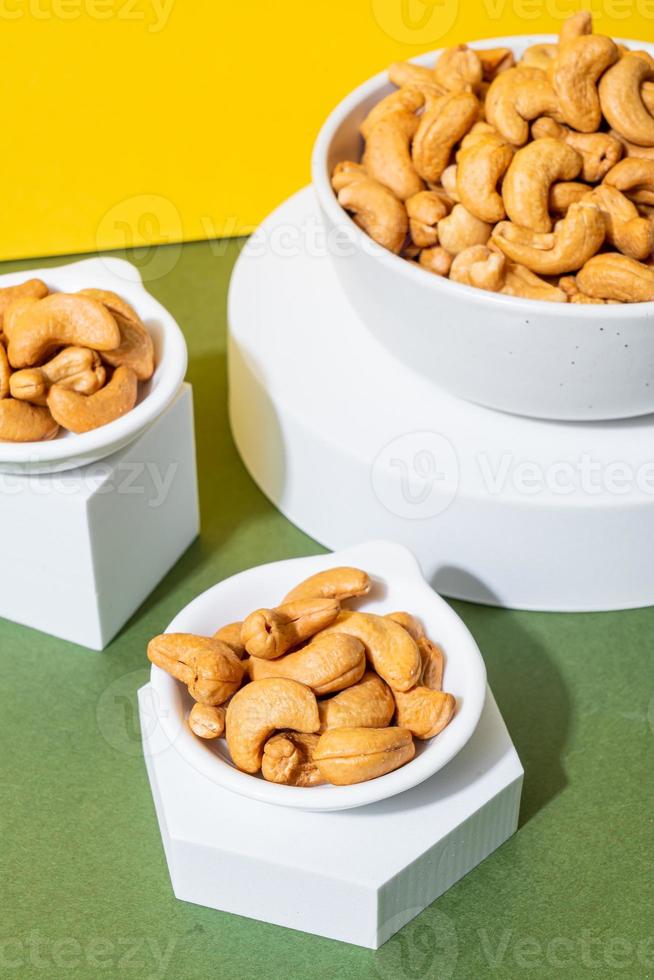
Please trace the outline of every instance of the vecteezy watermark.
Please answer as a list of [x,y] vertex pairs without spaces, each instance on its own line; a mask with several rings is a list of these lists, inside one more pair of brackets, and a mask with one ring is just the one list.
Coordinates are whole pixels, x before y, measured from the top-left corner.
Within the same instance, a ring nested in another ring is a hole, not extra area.
[[0,0],[0,21],[14,21],[26,18],[42,21],[58,20],[65,21],[75,21],[82,17],[99,21],[116,20],[144,25],[148,33],[160,33],[167,25],[171,15],[175,0]]
[[119,938],[96,935],[82,941],[70,936],[52,938],[44,936],[35,929],[25,936],[0,939],[0,973],[3,977],[24,975],[27,969],[42,971],[44,977],[61,976],[73,971],[83,971],[89,975],[116,976],[128,976],[133,975],[141,980],[164,980],[177,944],[177,938],[169,938],[161,942],[151,937],[123,937]]
[[426,431],[400,435],[381,449],[374,460],[371,469],[371,484],[376,497],[389,512],[399,517],[412,520],[422,520],[434,517],[446,510],[455,498],[458,490],[459,476],[459,466],[457,456],[452,443],[442,434]]
[[459,954],[459,946],[456,927],[453,919],[433,906],[421,913],[419,908],[402,911],[386,924],[386,928],[394,933],[389,940],[374,953],[374,966],[381,980],[426,980],[430,978],[437,980],[449,980],[454,976]]
[[623,971],[625,976],[635,975],[633,970],[654,970],[654,936],[648,936],[636,941],[615,935],[600,935],[589,929],[582,929],[577,935],[571,936],[560,935],[547,939],[515,932],[508,928],[495,933],[482,929],[477,932],[483,956],[494,975],[501,976],[508,971],[549,969],[554,975],[557,970],[600,970],[603,975],[612,976]]
[[[117,677],[105,688],[98,699],[96,707],[96,720],[99,732],[107,743],[116,751],[127,756],[138,757],[142,755],[153,756],[168,749],[182,728],[184,721],[180,718],[173,718],[152,686],[148,684],[150,673],[149,668],[143,667]],[[138,701],[137,693],[144,685],[148,685]],[[164,731],[160,726],[168,720]]]
[[[135,269],[128,265],[117,271],[129,281],[138,282],[149,282],[162,278],[174,269],[182,254],[183,225],[179,210],[169,198],[158,194],[149,193],[136,195],[120,200],[107,211],[98,224],[96,232],[96,246],[99,252],[107,248],[122,248],[131,250],[130,260]],[[115,261],[110,255],[101,258],[110,265]]]
[[544,463],[516,458],[512,453],[506,453],[496,459],[485,453],[480,453],[475,458],[484,489],[490,497],[503,496],[508,490],[519,495],[532,497],[544,494],[566,497],[575,494],[593,497],[604,495],[625,497],[631,495],[654,496],[654,460],[644,461],[637,465],[633,465],[623,460],[603,461],[595,459],[589,453],[582,453],[575,458]]
[[112,464],[100,461],[82,468],[44,475],[29,472],[18,474],[0,472],[0,494],[7,496],[26,494],[33,496],[64,496],[69,497],[81,494],[132,496],[146,497],[147,507],[155,509],[166,503],[174,483],[179,467],[179,461],[170,461],[163,464],[157,461],[122,461]]

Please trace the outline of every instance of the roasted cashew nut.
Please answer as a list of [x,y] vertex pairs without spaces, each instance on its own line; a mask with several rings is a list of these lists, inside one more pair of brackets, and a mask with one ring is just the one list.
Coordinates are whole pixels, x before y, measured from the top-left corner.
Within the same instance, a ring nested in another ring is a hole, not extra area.
[[282,678],[268,678],[248,683],[234,695],[228,705],[226,719],[226,739],[228,748],[235,766],[241,770],[253,774],[261,769],[264,745],[276,730],[285,729],[303,733],[318,732],[320,722],[316,698],[310,689],[293,680]]
[[238,656],[240,660],[244,660],[247,656],[247,652],[241,641],[241,636],[242,622],[233,622],[222,627],[214,633],[214,638],[220,640],[228,646]]
[[626,53],[602,76],[599,85],[599,95],[602,111],[612,128],[621,136],[630,142],[642,146],[649,147],[654,146],[654,116],[645,104],[642,97],[642,87],[644,83],[654,80],[654,66],[636,53]]
[[602,119],[602,112],[597,87],[598,80],[606,70],[618,60],[619,54],[617,47],[611,39],[602,35],[581,35],[561,46],[552,67],[552,84],[559,101],[560,112],[565,122],[578,131],[585,133],[593,133],[599,129]]
[[616,188],[608,184],[603,184],[592,191],[586,198],[600,207],[605,220],[607,241],[622,253],[636,260],[645,260],[654,252],[654,224],[645,217],[640,216],[636,205]]
[[318,635],[309,643],[300,649],[274,660],[268,660],[250,657],[246,664],[252,681],[268,677],[286,677],[306,685],[318,696],[334,693],[350,686],[360,680],[365,671],[366,665],[365,649],[359,640],[350,635],[334,633],[327,635]]
[[556,286],[541,278],[525,266],[509,261],[506,265],[504,282],[500,292],[505,295],[544,301],[565,303],[567,299],[565,292]]
[[576,270],[599,251],[605,237],[605,223],[600,209],[595,205],[585,201],[571,205],[566,215],[556,226],[553,233],[539,233],[509,222],[500,222],[493,231],[492,241],[509,259],[540,275],[559,275]]
[[568,181],[563,181],[552,185],[550,189],[548,205],[550,211],[558,215],[565,215],[572,204],[577,203],[584,199],[592,189],[589,185],[580,182]]
[[449,253],[454,256],[464,249],[474,245],[482,245],[487,243],[490,237],[492,229],[491,225],[472,214],[461,204],[456,204],[450,215],[440,221],[437,228],[440,245]]
[[583,181],[594,183],[601,181],[608,172],[622,157],[624,150],[623,142],[617,137],[611,134],[598,132],[594,133],[578,133],[562,125],[547,117],[542,117],[534,122],[530,130],[534,140],[546,137],[563,140],[581,155],[583,162],[581,177]]
[[347,599],[367,595],[371,589],[372,583],[368,574],[364,571],[355,567],[343,566],[329,569],[315,574],[304,580],[292,589],[283,600],[284,604],[301,599],[312,598],[334,599],[340,602]]
[[0,340],[0,400],[6,398],[10,391],[11,379],[11,370],[4,345]]
[[392,619],[408,631],[417,644],[421,655],[422,665],[420,684],[432,690],[441,690],[444,667],[444,656],[442,648],[430,640],[424,632],[422,625],[416,617],[406,611],[387,614],[387,618]]
[[420,267],[436,275],[443,277],[448,277],[452,263],[452,255],[441,246],[434,246],[434,247],[422,249],[419,254],[418,259],[418,263]]
[[548,71],[552,65],[558,53],[558,45],[549,43],[537,43],[526,48],[520,60],[518,67],[525,68],[532,68],[544,71]]
[[83,433],[105,425],[128,413],[136,403],[138,388],[137,377],[129,367],[120,366],[116,369],[109,383],[94,394],[84,395],[58,384],[52,385],[47,397],[48,408],[57,422],[71,432]]
[[337,618],[340,608],[338,600],[330,598],[306,598],[283,604],[273,609],[259,609],[250,614],[243,622],[241,629],[241,642],[250,655],[259,658],[269,660],[283,656],[290,649],[297,646],[327,627]]
[[422,665],[420,653],[415,642],[403,628],[396,623],[374,614],[342,609],[333,625],[323,632],[323,636],[332,633],[346,633],[359,639],[364,645],[368,659],[376,671],[393,689],[408,690],[417,683]]
[[9,338],[8,358],[14,369],[39,365],[54,348],[65,346],[78,346],[100,351],[114,350],[120,343],[120,332],[116,321],[103,304],[84,296],[56,293],[28,303],[20,299],[5,310],[5,332]]
[[459,92],[445,96],[423,114],[412,144],[412,156],[415,169],[422,179],[432,184],[437,183],[448,164],[453,147],[466,134],[479,116],[479,102],[471,93]]
[[506,260],[502,253],[492,251],[485,245],[476,245],[464,249],[454,258],[450,272],[450,279],[454,282],[494,292],[499,292],[504,284]]
[[47,408],[33,405],[27,402],[5,397],[0,400],[0,440],[10,442],[36,442],[54,438],[58,432],[58,426]]
[[422,740],[432,738],[441,732],[449,723],[454,715],[457,700],[450,694],[420,685],[407,692],[393,692],[397,708],[396,719],[398,725],[410,731],[412,735]]
[[3,325],[4,315],[8,307],[13,304],[16,300],[22,298],[41,299],[48,295],[49,291],[47,286],[40,279],[31,279],[18,285],[0,288],[0,335],[3,331]]
[[559,35],[559,44],[564,47],[576,38],[586,35],[592,34],[593,29],[591,12],[584,10],[580,10],[566,19],[563,23]]
[[416,117],[406,114],[404,117],[397,113],[391,117],[381,120],[368,129],[362,163],[371,177],[390,189],[397,198],[403,201],[424,189],[424,183],[417,173],[411,155],[411,140],[418,122]]
[[423,91],[418,87],[410,85],[391,93],[375,105],[361,123],[359,129],[364,140],[368,140],[371,129],[381,122],[387,122],[394,119],[398,119],[407,132],[408,138],[413,138],[417,129],[420,120],[417,114],[425,105],[425,96]]
[[244,668],[230,648],[220,641],[213,638],[189,634],[175,633],[161,635],[153,638],[148,645],[147,655],[151,662],[185,684],[192,698],[200,703],[212,706],[220,705],[236,692],[243,678]]
[[401,728],[338,728],[328,730],[321,736],[313,758],[324,778],[334,785],[348,785],[379,777],[404,765],[414,757],[415,749],[411,732]]
[[53,384],[86,395],[94,394],[105,384],[106,372],[97,353],[87,348],[70,347],[65,349],[41,367],[23,369],[13,373],[10,380],[11,397],[29,401],[39,405],[46,405],[49,391]]
[[482,66],[483,78],[485,82],[490,82],[499,74],[514,66],[515,61],[512,49],[505,47],[488,49],[476,49],[476,53],[481,61]]
[[627,157],[610,170],[604,179],[603,183],[616,188],[637,203],[647,205],[654,205],[654,160],[634,157]]
[[282,732],[273,736],[265,743],[261,768],[262,774],[266,780],[280,784],[304,787],[316,786],[326,782],[313,760],[313,755],[320,737],[316,734],[304,734],[296,732]]
[[225,709],[222,707],[195,703],[192,708],[188,719],[189,727],[198,737],[209,740],[217,738],[223,734],[225,727]]
[[357,180],[368,177],[362,164],[351,161],[341,161],[335,167],[331,179],[331,185],[336,194],[345,187]]
[[335,695],[318,703],[322,731],[332,728],[362,727],[381,728],[389,725],[395,711],[395,702],[390,688],[375,672],[367,671],[357,683]]
[[388,69],[389,81],[401,88],[410,88],[421,92],[426,101],[430,102],[447,93],[445,89],[437,84],[432,70],[428,68],[408,62],[394,62]]
[[535,140],[517,151],[507,170],[503,185],[503,199],[508,217],[515,223],[539,232],[549,232],[553,226],[548,207],[550,188],[557,181],[570,181],[579,175],[582,168],[582,158],[572,147],[560,140],[547,137]]
[[437,60],[433,72],[436,83],[449,92],[477,92],[482,84],[483,70],[482,63],[476,51],[469,49],[464,43],[454,47],[444,50]]
[[514,148],[495,132],[475,134],[470,134],[463,140],[461,149],[457,155],[456,182],[458,197],[467,210],[482,221],[493,224],[503,219],[506,214],[502,197],[497,189],[512,161]]
[[423,191],[408,199],[405,203],[409,219],[409,230],[412,242],[419,248],[430,248],[438,243],[437,225],[439,221],[448,214],[448,207],[439,195],[433,191]]
[[80,291],[77,295],[86,296],[103,304],[115,319],[120,331],[121,340],[119,346],[114,350],[104,352],[101,357],[109,365],[115,367],[124,365],[132,369],[140,381],[148,381],[154,372],[154,345],[149,332],[134,309],[124,300],[113,291],[90,288]]
[[403,203],[384,185],[368,177],[353,180],[341,189],[337,195],[339,202],[344,209],[352,213],[354,221],[376,242],[390,251],[397,254],[401,251],[408,231],[408,217]]
[[[639,157],[643,158],[654,159],[654,146],[648,147],[640,146],[629,141],[613,130],[610,135],[619,140],[623,148],[623,155],[627,157]],[[652,112],[654,117],[654,106]]]
[[485,105],[486,118],[509,143],[519,147],[527,143],[529,136],[529,122],[540,116],[551,116],[559,119],[559,106],[557,97],[544,72],[538,69],[518,66],[500,74],[492,83],[488,92]]
[[654,301],[654,270],[645,265],[619,253],[603,253],[588,260],[577,275],[576,279],[580,290],[588,296],[606,300],[629,303]]

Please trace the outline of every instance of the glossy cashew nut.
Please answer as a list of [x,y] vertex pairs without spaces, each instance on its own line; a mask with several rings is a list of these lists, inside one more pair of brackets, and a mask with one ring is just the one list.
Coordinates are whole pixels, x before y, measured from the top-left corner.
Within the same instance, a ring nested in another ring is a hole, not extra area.
[[493,226],[472,214],[461,204],[456,204],[450,215],[438,222],[438,236],[441,246],[453,256],[469,246],[488,243]]
[[377,124],[398,118],[407,131],[409,138],[414,136],[420,121],[417,113],[425,106],[425,95],[421,89],[412,85],[402,87],[398,90],[391,93],[375,105],[360,124],[361,135],[367,140],[371,131]]
[[586,198],[600,207],[605,220],[607,241],[622,253],[636,260],[644,260],[651,256],[654,249],[654,223],[640,215],[635,204],[616,188],[608,184],[604,184],[595,188]]
[[527,143],[529,136],[529,122],[540,116],[552,116],[558,119],[559,113],[558,100],[553,88],[542,70],[531,68],[522,68],[518,66],[500,74],[492,83],[489,89],[485,105],[486,118],[508,142],[515,146],[522,146]]
[[445,94],[445,89],[437,84],[432,70],[428,68],[408,62],[394,62],[388,69],[389,81],[401,88],[411,87],[421,92],[426,100],[432,101]]
[[318,635],[304,647],[274,660],[268,660],[252,657],[246,662],[251,680],[257,680],[267,677],[286,677],[304,684],[318,696],[329,694],[347,688],[361,679],[366,669],[366,657],[363,645],[356,637],[336,633],[328,635]]
[[402,611],[388,614],[387,618],[392,619],[408,631],[417,644],[421,655],[422,665],[420,680],[421,684],[433,690],[441,690],[444,667],[444,654],[442,648],[427,637],[419,620],[409,612]]
[[369,575],[365,571],[353,567],[345,566],[333,568],[317,573],[302,581],[285,596],[282,603],[286,603],[307,598],[324,598],[335,599],[340,602],[350,598],[363,596],[368,594],[372,585]]
[[429,248],[436,245],[438,241],[437,225],[439,221],[448,214],[448,207],[439,195],[433,191],[423,191],[410,198],[405,202],[409,219],[409,230],[412,242],[419,248]]
[[310,689],[293,680],[284,678],[267,678],[256,681],[252,681],[234,695],[228,705],[226,719],[226,741],[234,764],[243,771],[253,774],[259,771],[262,763],[264,744],[276,730],[287,729],[303,733],[318,732],[320,722],[316,698]]
[[375,672],[367,671],[359,682],[318,704],[322,731],[332,728],[353,727],[363,727],[382,728],[389,725],[395,711],[395,702],[390,688]]
[[418,259],[418,264],[425,270],[442,277],[448,276],[452,265],[452,255],[441,246],[434,246],[429,248],[425,248],[420,251]]
[[415,642],[401,626],[378,615],[347,610],[342,610],[334,623],[323,635],[331,633],[346,633],[359,639],[364,645],[368,659],[378,674],[392,687],[399,690],[407,690],[415,684],[419,678],[422,664],[419,651]]
[[412,156],[415,169],[421,178],[430,183],[437,183],[448,163],[453,147],[466,134],[479,116],[479,102],[472,93],[459,92],[445,96],[423,114],[412,145]]
[[198,737],[209,740],[217,738],[223,734],[225,727],[225,709],[220,706],[207,705],[199,703],[195,703],[192,708],[189,715],[188,722],[190,728]]
[[602,35],[581,35],[571,40],[561,47],[552,67],[552,84],[559,101],[560,112],[565,122],[578,131],[591,134],[599,129],[602,119],[602,112],[597,87],[598,80],[606,70],[618,60],[619,54],[617,47],[611,39]]
[[585,10],[580,10],[566,19],[563,23],[559,35],[559,43],[563,47],[578,37],[591,34],[593,29],[591,12]]
[[354,179],[338,192],[338,201],[344,209],[352,213],[353,219],[372,239],[385,248],[397,254],[401,251],[408,231],[408,217],[403,203],[385,186],[369,177]]
[[490,83],[500,73],[514,66],[515,62],[514,56],[512,50],[506,47],[499,47],[488,49],[476,49],[476,52],[482,64],[483,80]]
[[485,245],[475,245],[462,250],[453,260],[450,272],[451,281],[498,293],[504,285],[506,261],[505,256],[499,252],[492,251]]
[[151,662],[185,684],[192,698],[200,703],[215,706],[223,703],[236,692],[242,680],[244,671],[243,665],[225,644],[213,638],[180,633],[173,633],[156,636],[148,644],[147,655]]
[[578,133],[562,125],[547,117],[542,117],[534,122],[531,129],[533,140],[549,137],[563,140],[581,155],[583,163],[581,177],[583,181],[594,183],[601,181],[606,174],[622,157],[624,150],[622,141],[612,134],[600,132],[590,133]]
[[507,214],[511,221],[538,232],[549,232],[553,226],[548,207],[550,187],[558,181],[570,181],[579,175],[582,168],[582,158],[572,147],[558,139],[544,138],[535,140],[517,151],[507,171],[502,188],[504,204]]
[[51,387],[47,399],[48,408],[57,422],[72,432],[83,433],[105,425],[128,413],[136,405],[138,383],[136,376],[130,368],[122,366],[117,368],[108,384],[93,394],[85,395],[56,384]]
[[654,160],[634,157],[627,157],[610,170],[604,179],[604,183],[618,189],[637,203],[647,205],[654,205]]
[[48,393],[53,384],[86,395],[94,394],[105,384],[106,372],[97,353],[87,348],[70,347],[65,349],[41,367],[23,369],[13,373],[10,380],[10,389],[13,397],[41,405],[46,405]]
[[509,259],[540,275],[559,275],[576,270],[599,251],[605,237],[605,224],[601,211],[596,205],[583,201],[570,207],[565,217],[556,226],[552,233],[540,233],[509,222],[500,222],[493,231],[492,241]]
[[56,293],[26,304],[23,299],[9,306],[5,313],[4,328],[9,339],[8,358],[14,369],[39,365],[54,348],[65,346],[78,346],[100,351],[114,350],[120,343],[120,332],[116,321],[103,304],[84,296]]
[[313,758],[325,779],[336,785],[348,785],[379,777],[398,768],[411,760],[416,752],[412,736],[408,730],[399,728],[341,728],[328,730],[321,736]]
[[54,438],[58,432],[58,426],[47,408],[33,405],[27,402],[5,397],[0,400],[0,441],[15,442],[37,442]]
[[469,136],[464,139],[461,149],[457,156],[456,180],[457,192],[461,202],[468,211],[484,222],[493,224],[503,219],[506,214],[502,197],[497,188],[512,161],[514,151],[512,146],[496,133],[481,134],[466,145]]
[[45,283],[38,279],[30,279],[23,283],[13,286],[4,287],[0,288],[0,334],[3,330],[3,326],[4,314],[8,307],[14,303],[17,299],[25,298],[40,299],[48,295],[49,291]]
[[432,690],[424,685],[420,685],[407,692],[393,692],[397,708],[396,719],[398,725],[409,730],[416,737],[422,740],[432,738],[441,732],[449,723],[454,715],[457,700],[451,694],[438,690]]
[[626,53],[604,75],[599,82],[599,95],[602,111],[612,128],[621,136],[632,143],[647,147],[654,146],[654,116],[645,104],[642,97],[642,87],[644,83],[654,80],[654,66],[636,53]]
[[273,609],[262,608],[251,613],[243,622],[241,629],[241,641],[250,655],[259,658],[269,660],[282,656],[290,649],[299,645],[330,625],[339,614],[340,606],[338,600],[330,598],[306,598],[283,604]]
[[534,68],[544,71],[548,71],[555,59],[558,52],[558,45],[549,43],[537,43],[526,48],[520,60],[518,67],[525,68]]
[[325,781],[313,760],[313,755],[320,737],[316,734],[306,734],[290,731],[274,735],[265,742],[261,768],[262,774],[266,780],[280,784],[304,787],[320,785]]
[[123,299],[112,291],[88,288],[80,291],[78,295],[86,296],[103,304],[115,319],[120,331],[121,340],[117,348],[103,353],[102,358],[109,365],[115,367],[122,365],[132,368],[139,381],[148,381],[154,372],[154,345],[149,332],[134,309]]
[[588,260],[576,277],[579,288],[586,295],[600,299],[629,303],[654,301],[654,270],[645,265],[619,253],[604,253]]
[[379,121],[368,129],[362,162],[369,176],[389,188],[398,199],[404,200],[416,194],[424,188],[424,183],[416,171],[411,155],[411,141],[418,123],[417,117],[410,114],[395,114]]
[[565,215],[572,204],[577,203],[585,198],[592,188],[587,184],[579,182],[569,181],[564,181],[553,184],[550,189],[548,206],[550,211],[558,215]]
[[247,656],[247,652],[241,641],[241,636],[242,622],[233,622],[222,627],[214,633],[214,638],[220,640],[228,646],[238,656],[240,660],[244,660]]
[[483,76],[483,67],[477,52],[470,49],[464,43],[444,50],[437,60],[434,69],[434,76],[437,83],[449,92],[477,92],[481,85]]
[[0,399],[6,398],[10,391],[11,370],[4,345],[0,339]]

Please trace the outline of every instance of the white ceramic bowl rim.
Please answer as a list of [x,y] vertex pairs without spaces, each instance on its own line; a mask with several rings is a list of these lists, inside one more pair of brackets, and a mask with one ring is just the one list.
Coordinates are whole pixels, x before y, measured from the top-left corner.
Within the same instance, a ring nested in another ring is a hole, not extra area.
[[226,789],[262,802],[316,811],[345,809],[376,802],[416,786],[447,764],[467,743],[477,726],[486,697],[486,671],[484,661],[473,638],[453,609],[431,589],[422,576],[417,561],[406,547],[390,542],[375,541],[330,554],[270,563],[249,569],[223,581],[196,598],[172,621],[166,632],[187,631],[200,609],[211,598],[211,611],[220,618],[220,590],[227,585],[228,590],[239,592],[249,577],[275,572],[276,579],[280,570],[289,571],[289,585],[321,569],[346,564],[366,568],[373,576],[387,583],[396,574],[398,581],[410,583],[411,595],[416,597],[416,612],[420,616],[420,604],[429,606],[444,631],[450,631],[456,636],[455,649],[446,649],[446,679],[449,660],[465,669],[465,692],[453,690],[462,700],[450,725],[434,741],[423,743],[425,749],[406,765],[386,775],[364,783],[341,787],[329,785],[312,788],[299,788],[276,784],[241,772],[207,748],[207,744],[194,736],[180,717],[184,702],[183,686],[154,664],[151,670],[151,684],[154,692],[153,711],[169,742],[199,773]]
[[0,442],[0,463],[51,463],[54,467],[59,462],[101,451],[103,447],[128,442],[159,416],[172,400],[182,384],[186,372],[188,357],[186,345],[182,332],[171,314],[145,289],[135,266],[125,260],[112,257],[95,257],[41,269],[28,269],[0,276],[0,287],[22,282],[29,278],[40,278],[57,289],[58,272],[74,269],[79,276],[79,289],[94,285],[120,292],[141,292],[147,299],[149,310],[147,319],[157,318],[165,335],[165,353],[155,368],[157,383],[133,409],[124,416],[90,432],[78,434],[68,433],[65,438],[42,442],[20,443]]
[[[325,121],[314,144],[311,163],[312,179],[320,204],[332,223],[348,236],[352,243],[372,256],[391,271],[414,281],[417,285],[430,290],[437,296],[444,291],[485,308],[491,303],[510,312],[523,311],[526,319],[540,312],[551,314],[555,305],[557,314],[594,325],[598,319],[615,317],[615,306],[602,305],[554,304],[545,301],[508,296],[468,286],[431,274],[382,247],[359,228],[338,202],[331,186],[327,165],[331,143],[335,134],[347,116],[380,88],[389,84],[386,71],[382,71],[356,88],[337,105]],[[495,47],[504,46],[521,49],[532,44],[556,42],[556,35],[515,35],[468,42],[470,47]],[[625,319],[638,319],[647,316],[654,316],[654,302],[622,304]],[[410,59],[414,64],[431,65],[441,48]],[[654,54],[654,46],[643,41],[616,39],[616,43],[645,49]]]

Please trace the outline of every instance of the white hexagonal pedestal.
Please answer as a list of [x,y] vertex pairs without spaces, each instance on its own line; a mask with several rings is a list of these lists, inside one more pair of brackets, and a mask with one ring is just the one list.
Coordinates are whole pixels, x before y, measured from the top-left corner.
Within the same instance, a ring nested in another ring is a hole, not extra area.
[[516,830],[523,775],[522,767],[490,690],[478,728],[469,743],[449,765],[416,788],[385,801],[352,810],[311,813],[251,801],[220,788],[190,767],[180,756],[157,723],[149,684],[138,692],[145,759],[173,889],[178,899],[375,949],[501,845]]

